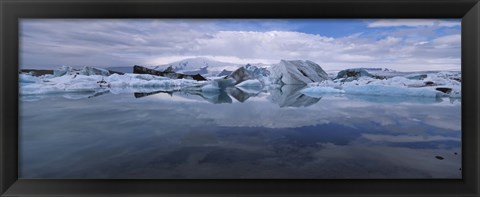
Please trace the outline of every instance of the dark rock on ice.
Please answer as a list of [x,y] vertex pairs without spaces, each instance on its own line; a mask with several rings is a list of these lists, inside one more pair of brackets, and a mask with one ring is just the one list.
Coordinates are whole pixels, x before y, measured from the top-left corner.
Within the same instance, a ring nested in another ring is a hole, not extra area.
[[436,90],[442,92],[446,94],[450,94],[452,91],[452,89],[451,88],[443,87],[440,87],[436,88]]
[[440,156],[435,156],[435,158],[439,160],[443,160],[444,158]]
[[368,77],[372,77],[373,75],[369,73],[369,72],[364,69],[357,68],[355,69],[348,69],[340,71],[337,75],[336,79],[344,78],[348,78],[352,77],[353,78],[357,78],[365,76]]
[[461,78],[459,77],[451,77],[450,79],[460,82],[462,82]]
[[187,77],[185,78],[189,78],[190,77],[195,80],[200,81],[204,81],[207,79],[205,78],[201,75],[199,74],[195,74],[197,75],[186,75]]
[[361,68],[354,68],[352,69],[348,69],[340,71],[335,78],[336,79],[342,79],[342,81],[351,81],[356,80],[361,77],[370,77],[376,79],[384,79],[388,78],[384,76],[374,75],[370,73],[365,69]]
[[19,73],[27,73],[33,76],[42,76],[48,74],[52,74],[55,72],[52,70],[45,70],[29,69],[21,69]]
[[110,74],[114,74],[123,75],[126,73],[118,71],[108,70]]
[[434,82],[430,81],[426,81],[425,83],[424,81],[425,86],[435,86],[436,84]]
[[133,68],[133,73],[138,74],[147,74],[159,76],[164,76],[165,73],[161,71],[156,71],[158,70],[151,69],[144,67],[136,65]]

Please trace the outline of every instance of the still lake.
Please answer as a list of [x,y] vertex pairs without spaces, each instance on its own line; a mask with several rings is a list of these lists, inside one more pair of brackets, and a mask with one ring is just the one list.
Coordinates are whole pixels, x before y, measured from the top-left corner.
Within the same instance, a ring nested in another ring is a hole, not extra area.
[[351,95],[325,95],[321,97],[310,97],[299,92],[301,87],[286,86],[254,93],[234,88],[224,92],[214,93],[160,92],[150,94],[140,93],[106,94],[88,97],[74,94],[20,97],[19,178],[98,179],[143,179],[238,178],[339,179],[352,178],[367,179],[374,178],[387,179],[410,178],[461,178],[461,101],[442,98],[357,96]]

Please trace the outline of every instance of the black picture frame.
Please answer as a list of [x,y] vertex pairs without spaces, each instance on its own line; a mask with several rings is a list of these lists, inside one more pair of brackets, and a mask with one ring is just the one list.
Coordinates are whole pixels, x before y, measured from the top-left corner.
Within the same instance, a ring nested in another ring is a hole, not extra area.
[[[478,0],[302,0],[298,1],[290,0],[285,1],[275,0],[245,0],[241,1],[227,0],[142,0],[138,1],[130,0],[37,0],[0,0],[0,43],[1,47],[0,60],[0,121],[0,196],[117,196],[121,195],[130,196],[140,195],[145,196],[232,195],[242,196],[253,195],[289,196],[293,195],[336,196],[478,196],[480,179],[479,172],[479,145],[480,79],[480,4]],[[463,179],[459,180],[342,180],[276,180],[272,179],[248,180],[130,180],[91,180],[87,179],[79,180],[18,179],[18,26],[19,18],[462,18],[462,127]]]

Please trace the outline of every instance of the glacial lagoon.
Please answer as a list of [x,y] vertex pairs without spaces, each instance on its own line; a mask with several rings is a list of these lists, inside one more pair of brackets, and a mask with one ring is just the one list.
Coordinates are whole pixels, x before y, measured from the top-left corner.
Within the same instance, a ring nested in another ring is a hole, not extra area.
[[459,99],[422,97],[399,97],[333,94],[312,97],[301,93],[302,86],[287,86],[270,88],[254,93],[236,87],[217,92],[203,92],[161,91],[113,94],[109,92],[92,95],[77,93],[56,94],[39,96],[20,96],[19,178],[88,179],[222,179],[226,178],[281,179],[395,179],[403,178],[422,179],[438,178],[443,179],[458,179],[462,177],[461,162],[461,103]]

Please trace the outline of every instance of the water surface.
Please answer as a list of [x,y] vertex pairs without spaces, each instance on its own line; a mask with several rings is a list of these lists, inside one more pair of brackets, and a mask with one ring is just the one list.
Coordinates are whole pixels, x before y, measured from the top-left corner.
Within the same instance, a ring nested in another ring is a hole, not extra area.
[[234,88],[221,92],[211,93],[164,92],[125,94],[80,95],[74,94],[20,97],[20,178],[92,178],[97,179],[126,178],[130,179],[151,178],[157,179],[222,178],[304,178],[313,179],[376,178],[387,179],[410,178],[461,178],[461,105],[459,100],[413,97],[381,97],[342,95],[327,95],[315,98],[307,96],[298,91],[303,87],[285,86],[278,89],[271,89],[256,93]]

